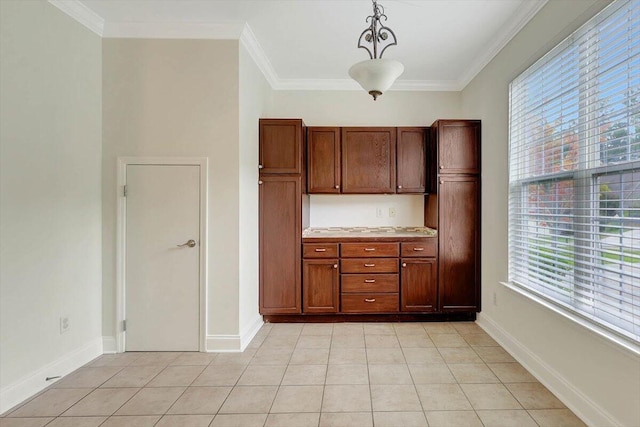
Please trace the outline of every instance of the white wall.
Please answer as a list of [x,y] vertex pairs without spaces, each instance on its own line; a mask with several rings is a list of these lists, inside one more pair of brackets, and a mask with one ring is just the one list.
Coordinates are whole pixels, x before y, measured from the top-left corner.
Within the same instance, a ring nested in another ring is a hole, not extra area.
[[[369,227],[384,226],[424,226],[424,196],[420,195],[310,195],[310,227],[365,226]],[[390,216],[389,208],[395,209],[395,217]],[[377,216],[379,208],[381,216]]]
[[[594,426],[612,425],[639,426],[640,419],[640,359],[610,342],[499,284],[507,279],[508,238],[507,217],[508,175],[508,86],[510,81],[556,44],[605,6],[609,1],[581,0],[555,0],[549,2],[539,13],[462,92],[463,115],[481,119],[483,144],[482,183],[483,187],[482,210],[482,290],[483,310],[478,320],[500,339],[524,363],[577,413]],[[492,304],[494,292],[497,298],[497,305]]]
[[240,111],[239,144],[240,148],[239,159],[240,216],[239,233],[239,256],[240,262],[239,293],[239,331],[244,340],[243,346],[262,323],[262,319],[258,311],[258,190],[258,144],[259,140],[258,123],[259,118],[266,117],[271,101],[272,90],[246,49],[241,42],[239,56],[239,103]]
[[[0,328],[0,413],[47,385],[44,377],[66,374],[101,353],[101,205],[100,190],[101,122],[101,42],[99,37],[44,1],[0,1],[0,188]],[[61,335],[59,321],[61,316],[69,316],[70,330]]]
[[208,236],[207,335],[224,339],[237,337],[239,328],[239,229],[240,225],[239,122],[239,84],[238,67],[239,41],[191,40],[103,39],[103,255],[104,259],[103,280],[103,332],[105,336],[114,336],[116,332],[115,317],[116,161],[118,156],[183,157],[207,157],[209,162]]

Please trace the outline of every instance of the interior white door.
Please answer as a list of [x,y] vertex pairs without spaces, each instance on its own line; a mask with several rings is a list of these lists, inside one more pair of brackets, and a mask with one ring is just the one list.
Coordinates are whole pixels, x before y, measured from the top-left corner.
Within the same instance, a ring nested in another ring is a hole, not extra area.
[[125,281],[126,351],[199,351],[199,333],[200,205],[200,166],[194,165],[126,165],[126,250]]

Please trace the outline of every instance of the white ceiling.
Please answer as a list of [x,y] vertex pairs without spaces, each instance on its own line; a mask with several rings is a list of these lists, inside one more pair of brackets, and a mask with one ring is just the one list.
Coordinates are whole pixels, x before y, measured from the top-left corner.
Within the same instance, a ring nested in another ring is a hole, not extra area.
[[[358,87],[347,75],[350,65],[368,58],[368,52],[356,48],[358,37],[367,25],[365,18],[372,13],[371,0],[127,0],[49,0],[54,4],[105,37],[202,38],[241,38],[275,89],[354,89]],[[405,66],[405,72],[391,89],[402,90],[461,90],[535,14],[548,0],[379,0],[388,17],[387,25],[395,32],[399,44],[386,50],[384,57],[400,60]]]

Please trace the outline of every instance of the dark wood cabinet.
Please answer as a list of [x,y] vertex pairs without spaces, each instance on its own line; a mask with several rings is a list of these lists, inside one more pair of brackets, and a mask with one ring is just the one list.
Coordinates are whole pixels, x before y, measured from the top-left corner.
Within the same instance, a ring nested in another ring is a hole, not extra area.
[[303,262],[303,311],[306,313],[337,313],[339,309],[339,280],[338,259],[305,259]]
[[336,127],[309,127],[307,130],[307,184],[309,193],[322,193],[335,194],[340,193],[341,176],[341,155],[340,128]]
[[301,174],[304,172],[303,163],[304,156],[303,137],[303,122],[299,119],[261,119],[259,123],[259,168],[261,174]]
[[396,128],[370,128],[360,127],[358,128],[341,128],[342,157],[341,170],[342,180],[342,193],[396,193]]
[[401,310],[411,312],[429,312],[436,311],[438,307],[437,302],[438,290],[436,258],[408,258],[401,260]]
[[480,185],[478,176],[470,175],[446,176],[440,175],[438,184],[439,240],[439,290],[441,311],[466,311],[479,309],[480,276],[479,272],[480,264]]
[[424,193],[426,190],[426,148],[427,128],[397,128],[397,193]]
[[301,312],[301,255],[300,251],[302,222],[302,211],[301,176],[284,176],[260,176],[259,187],[259,252],[260,310],[261,314],[293,314]]
[[478,174],[480,170],[480,121],[474,120],[438,120],[432,126],[437,141],[437,168],[439,174]]

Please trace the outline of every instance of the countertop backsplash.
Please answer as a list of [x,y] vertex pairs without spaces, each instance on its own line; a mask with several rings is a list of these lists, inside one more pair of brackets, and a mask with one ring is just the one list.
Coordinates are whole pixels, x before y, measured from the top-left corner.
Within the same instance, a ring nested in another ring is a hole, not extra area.
[[314,228],[319,227],[420,227],[424,225],[424,196],[420,195],[321,195],[315,194],[310,196],[310,226]]

